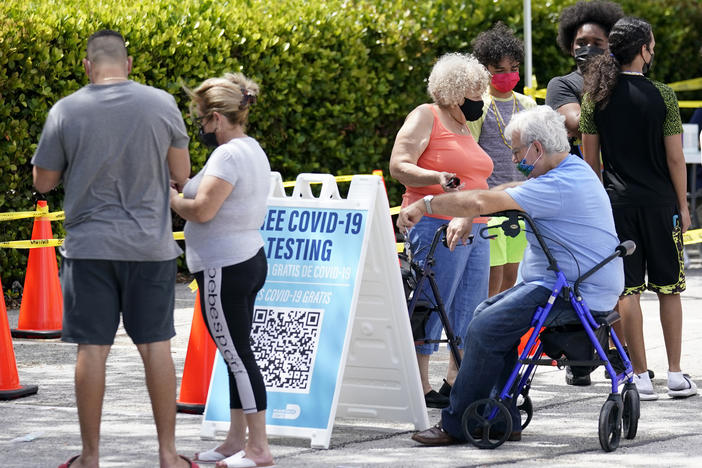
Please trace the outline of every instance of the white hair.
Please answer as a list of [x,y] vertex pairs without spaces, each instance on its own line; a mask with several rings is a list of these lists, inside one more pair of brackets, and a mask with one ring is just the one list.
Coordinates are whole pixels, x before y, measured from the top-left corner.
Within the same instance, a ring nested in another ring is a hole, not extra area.
[[505,135],[511,142],[514,132],[520,133],[519,134],[522,145],[529,145],[535,141],[539,141],[547,154],[560,153],[569,151],[570,147],[565,126],[565,117],[546,105],[541,105],[536,107],[518,112],[511,119],[505,130]]
[[490,83],[491,75],[483,65],[471,54],[447,53],[439,58],[433,68],[429,77],[427,91],[434,101],[441,106],[460,105],[464,100],[466,94],[482,95],[487,89]]

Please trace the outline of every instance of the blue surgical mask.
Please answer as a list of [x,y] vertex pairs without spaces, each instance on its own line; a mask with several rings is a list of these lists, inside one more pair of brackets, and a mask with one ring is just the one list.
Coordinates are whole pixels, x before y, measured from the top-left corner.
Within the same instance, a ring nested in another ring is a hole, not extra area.
[[528,164],[526,160],[526,155],[529,151],[533,144],[532,142],[528,148],[523,159],[517,164],[517,168],[527,179],[534,169],[536,162],[542,157],[543,153],[537,157],[533,164]]

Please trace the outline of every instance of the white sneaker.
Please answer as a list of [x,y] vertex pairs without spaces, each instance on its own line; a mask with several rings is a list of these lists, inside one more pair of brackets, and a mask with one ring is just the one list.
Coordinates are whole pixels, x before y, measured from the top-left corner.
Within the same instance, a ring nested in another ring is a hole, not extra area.
[[689,374],[683,374],[683,382],[678,385],[679,386],[672,387],[668,384],[668,395],[673,398],[685,398],[697,394],[697,386],[690,378]]
[[649,376],[648,371],[640,374],[634,374],[633,379],[637,389],[641,401],[651,401],[656,400],[660,397],[655,391]]

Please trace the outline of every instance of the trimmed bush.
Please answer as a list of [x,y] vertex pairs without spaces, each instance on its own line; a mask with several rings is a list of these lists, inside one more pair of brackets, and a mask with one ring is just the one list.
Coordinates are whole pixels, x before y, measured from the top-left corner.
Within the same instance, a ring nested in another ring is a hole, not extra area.
[[[180,83],[193,87],[206,78],[228,71],[241,71],[260,83],[263,95],[251,112],[248,133],[258,139],[270,157],[272,168],[281,172],[285,179],[293,179],[299,172],[366,173],[379,168],[387,174],[387,165],[394,138],[408,111],[426,100],[426,79],[436,57],[448,51],[468,51],[471,39],[500,19],[522,34],[522,0],[473,0],[469,2],[402,0],[330,0],[323,2],[256,0],[232,0],[226,3],[203,0],[60,1],[4,0],[0,8],[0,212],[29,210],[34,204],[30,161],[50,105],[88,82],[81,65],[88,35],[101,28],[117,29],[127,38],[129,54],[135,58],[131,79],[171,91],[176,98],[194,138],[197,132],[187,113],[187,100]],[[652,21],[657,42],[654,78],[667,82],[702,76],[702,62],[696,54],[702,42],[702,13],[697,0],[622,0],[625,10]],[[573,60],[560,54],[555,42],[558,15],[563,6],[575,3],[571,1],[533,2],[533,62],[539,85],[544,87],[550,77],[572,70]],[[26,252],[0,248],[0,267],[5,285],[24,275]],[[31,232],[31,221],[0,222],[0,240],[28,239]],[[194,171],[203,164],[206,150],[193,138],[191,150]],[[61,187],[47,195],[51,210],[61,209],[62,193]],[[391,203],[400,203],[401,186],[388,180]],[[64,235],[60,223],[54,223],[54,233]]]

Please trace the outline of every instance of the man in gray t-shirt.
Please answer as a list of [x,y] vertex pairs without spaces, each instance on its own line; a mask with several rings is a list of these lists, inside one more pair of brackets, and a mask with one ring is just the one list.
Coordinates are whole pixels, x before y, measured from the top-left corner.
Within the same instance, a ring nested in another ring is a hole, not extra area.
[[66,238],[62,251],[61,281],[64,298],[63,341],[78,343],[75,386],[83,446],[81,454],[72,459],[72,466],[98,465],[101,409],[105,385],[105,363],[121,318],[125,328],[142,356],[159,439],[160,466],[189,466],[175,449],[175,409],[176,381],[169,340],[174,336],[173,316],[176,261],[181,251],[173,239],[168,195],[170,182],[183,185],[190,172],[188,138],[182,116],[172,96],[163,91],[128,80],[133,58],[128,58],[124,38],[116,31],[102,30],[88,39],[87,58],[82,62],[91,83],[57,102],[50,110],[34,158],[34,184],[38,191],[46,192],[63,182]]

